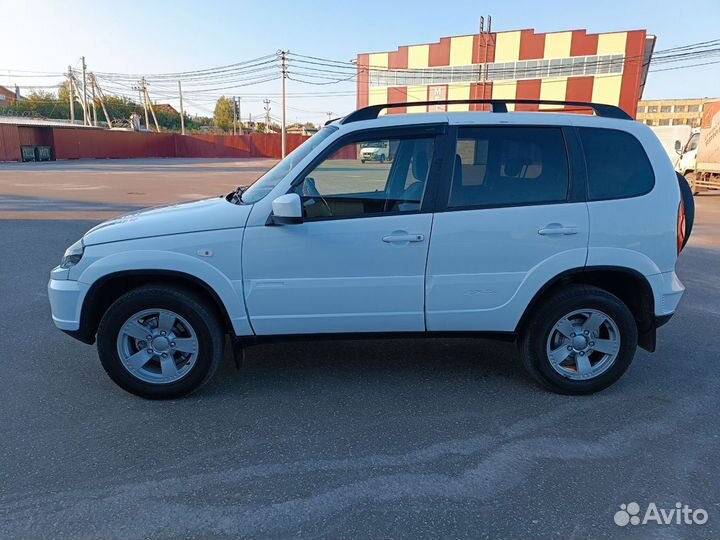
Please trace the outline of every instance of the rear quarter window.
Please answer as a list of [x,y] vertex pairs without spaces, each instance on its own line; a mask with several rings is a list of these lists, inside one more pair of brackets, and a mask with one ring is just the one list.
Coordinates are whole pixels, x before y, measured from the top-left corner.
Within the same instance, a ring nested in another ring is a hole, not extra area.
[[588,198],[592,201],[636,197],[649,193],[653,188],[655,180],[651,164],[640,142],[633,136],[623,131],[593,128],[578,128],[586,160],[588,179]]

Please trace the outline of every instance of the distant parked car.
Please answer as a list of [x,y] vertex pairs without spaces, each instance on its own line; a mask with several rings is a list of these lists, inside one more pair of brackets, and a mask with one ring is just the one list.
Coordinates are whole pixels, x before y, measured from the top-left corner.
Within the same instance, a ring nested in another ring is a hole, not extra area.
[[[555,393],[588,394],[614,383],[630,365],[638,345],[653,352],[657,329],[671,318],[685,290],[674,269],[692,227],[692,196],[683,180],[680,184],[662,145],[647,126],[634,122],[619,108],[587,103],[597,116],[534,112],[507,113],[505,102],[494,101],[492,113],[462,112],[378,116],[381,110],[396,105],[368,106],[326,126],[248,188],[213,199],[147,210],[99,224],[67,249],[60,265],[52,270],[48,289],[55,326],[88,344],[96,341],[102,366],[121,388],[147,398],[176,398],[196,390],[211,377],[220,363],[225,335],[230,334],[239,348],[265,340],[346,335],[355,338],[489,335],[517,340],[528,374]],[[379,161],[391,143],[395,153],[388,169],[360,166],[369,154]],[[362,145],[387,140],[387,146]]]
[[389,148],[388,141],[372,141],[366,143],[361,147],[360,154],[361,162],[364,163],[368,161],[375,161],[383,163],[389,158]]

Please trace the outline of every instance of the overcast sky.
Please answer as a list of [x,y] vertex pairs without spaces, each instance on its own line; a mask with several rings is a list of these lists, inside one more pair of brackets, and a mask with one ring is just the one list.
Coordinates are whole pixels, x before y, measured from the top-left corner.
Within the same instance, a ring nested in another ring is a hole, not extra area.
[[[101,72],[138,73],[179,72],[229,64],[270,54],[282,48],[295,53],[347,61],[354,58],[358,52],[393,50],[401,45],[434,42],[441,37],[477,32],[479,15],[492,14],[494,31],[530,28],[543,32],[585,28],[591,33],[645,28],[658,37],[656,50],[720,38],[720,0],[666,2],[645,0],[605,0],[601,2],[536,0],[471,1],[399,0],[354,2],[332,1],[262,1],[108,0],[42,1],[0,0],[0,85],[55,85],[61,78],[8,77],[8,71],[26,70],[56,73],[66,71],[69,64],[79,68],[79,57],[85,54],[89,69]],[[339,116],[355,108],[354,82],[318,86],[289,82],[288,120],[325,120],[327,110]],[[720,96],[720,64],[697,68],[650,74],[644,98]],[[262,114],[262,95],[278,101],[279,80],[230,92],[243,96],[243,116]],[[206,114],[212,111],[211,97],[187,93],[186,110]],[[274,117],[279,115],[279,104],[272,103]],[[177,101],[158,96],[157,101]],[[317,95],[300,97],[299,93],[312,93]]]

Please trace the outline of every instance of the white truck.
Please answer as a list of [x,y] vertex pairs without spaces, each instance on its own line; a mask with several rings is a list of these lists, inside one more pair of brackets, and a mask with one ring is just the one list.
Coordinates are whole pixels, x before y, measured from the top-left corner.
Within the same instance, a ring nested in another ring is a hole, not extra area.
[[679,141],[684,142],[688,141],[693,132],[693,128],[689,125],[672,125],[670,126],[651,126],[651,129],[655,134],[661,143],[673,164],[676,164],[678,160],[678,156],[676,150],[676,142]]
[[702,129],[694,130],[684,146],[679,139],[675,141],[675,149],[679,156],[676,166],[676,171],[685,177],[692,188],[693,194],[697,194],[702,190],[720,189],[720,102],[712,102],[707,104]]

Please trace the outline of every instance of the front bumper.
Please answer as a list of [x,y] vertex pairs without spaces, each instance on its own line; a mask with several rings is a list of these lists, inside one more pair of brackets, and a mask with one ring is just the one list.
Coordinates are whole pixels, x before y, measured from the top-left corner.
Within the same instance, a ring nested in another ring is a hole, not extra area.
[[50,302],[53,322],[58,329],[65,331],[77,331],[80,327],[80,317],[82,302],[86,288],[79,282],[65,279],[57,279],[51,278],[48,284],[48,294]]

